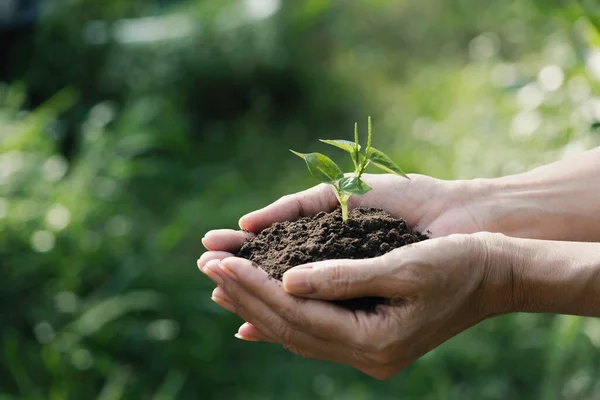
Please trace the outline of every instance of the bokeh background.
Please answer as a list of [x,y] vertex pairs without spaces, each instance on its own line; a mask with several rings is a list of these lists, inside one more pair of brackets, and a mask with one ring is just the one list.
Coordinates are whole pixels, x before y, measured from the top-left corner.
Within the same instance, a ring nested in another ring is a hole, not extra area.
[[447,179],[497,176],[519,172],[600,145],[600,17],[600,8],[594,0],[506,0],[493,2],[468,0],[309,0],[285,2],[281,0],[0,0],[0,186],[0,399],[147,399],[158,400],[181,399],[585,399],[600,398],[600,320],[521,314],[490,319],[434,350],[394,379],[379,383],[347,367],[297,358],[275,345],[242,343],[232,337],[241,321],[210,302],[211,282],[196,270],[195,261],[203,251],[199,240],[209,228],[235,227],[238,217],[287,193],[314,185],[303,164],[286,149],[324,150],[316,138],[352,138],[352,124],[373,115],[376,145],[394,157],[404,170]]

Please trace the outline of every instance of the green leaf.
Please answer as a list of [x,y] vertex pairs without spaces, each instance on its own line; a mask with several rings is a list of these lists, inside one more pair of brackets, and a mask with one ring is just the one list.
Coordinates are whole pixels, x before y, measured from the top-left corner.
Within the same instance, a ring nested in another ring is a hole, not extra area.
[[345,177],[340,180],[339,184],[341,192],[352,195],[361,195],[367,193],[372,189],[367,184],[358,177],[354,176],[348,176],[350,177]]
[[381,151],[371,147],[369,156],[368,156],[371,163],[380,168],[388,172],[396,174],[404,177],[410,179],[398,166],[395,162]]
[[371,148],[372,136],[372,121],[370,115],[368,118],[368,135],[366,152],[367,156],[369,153]]
[[290,150],[291,152],[304,159],[312,176],[324,183],[332,183],[344,177],[341,170],[334,161],[333,161],[328,157],[319,153],[310,153],[306,154],[300,153]]
[[[353,155],[354,152],[356,147],[356,143],[351,141],[345,140],[330,140],[320,139],[321,142],[337,147],[346,151]],[[360,145],[358,145],[359,150],[360,149]]]
[[356,121],[354,128],[354,143],[355,145],[353,149],[352,156],[353,161],[356,168],[360,165],[360,161],[359,156],[361,147],[359,143],[358,128],[358,124]]

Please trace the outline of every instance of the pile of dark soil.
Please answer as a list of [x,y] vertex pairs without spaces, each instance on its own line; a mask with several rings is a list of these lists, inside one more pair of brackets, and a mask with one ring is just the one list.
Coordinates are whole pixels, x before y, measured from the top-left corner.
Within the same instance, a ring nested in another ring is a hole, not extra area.
[[[427,236],[411,230],[403,219],[398,219],[379,209],[367,208],[356,208],[351,211],[347,222],[343,223],[339,209],[331,213],[322,212],[313,217],[304,217],[292,222],[277,223],[259,233],[256,237],[245,243],[236,256],[251,260],[267,272],[274,279],[281,280],[284,272],[293,267],[303,264],[330,259],[359,259],[377,257],[399,247],[424,240]],[[373,310],[379,304],[385,303],[385,299],[378,297],[342,300],[335,303],[353,310]]]

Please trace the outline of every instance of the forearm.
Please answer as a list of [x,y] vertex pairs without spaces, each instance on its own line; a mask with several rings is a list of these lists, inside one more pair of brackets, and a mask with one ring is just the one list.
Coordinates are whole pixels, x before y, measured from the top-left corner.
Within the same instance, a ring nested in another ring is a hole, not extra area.
[[478,214],[487,216],[482,222],[482,228],[487,231],[498,232],[517,237],[554,240],[587,241],[600,241],[600,147],[581,155],[553,163],[522,174],[493,179],[477,180],[477,200]]
[[533,240],[528,239],[506,238],[507,245],[502,247],[505,254],[504,260],[510,260],[508,264],[512,269],[512,279],[506,284],[512,286],[510,311],[520,312],[551,313],[600,317],[600,243],[589,243]]

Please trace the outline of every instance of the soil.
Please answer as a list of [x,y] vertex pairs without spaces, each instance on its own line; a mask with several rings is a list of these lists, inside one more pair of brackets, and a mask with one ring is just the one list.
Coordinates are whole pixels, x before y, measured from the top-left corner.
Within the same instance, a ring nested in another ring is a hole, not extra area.
[[[396,218],[381,210],[372,208],[356,208],[351,211],[347,222],[343,223],[340,209],[330,213],[322,212],[313,217],[303,217],[295,221],[276,223],[261,232],[243,245],[237,255],[252,261],[266,271],[271,278],[281,280],[284,272],[293,267],[303,264],[330,259],[359,259],[377,257],[399,247],[427,239],[426,235],[411,230],[404,220]],[[378,297],[370,297],[337,301],[336,303],[349,309],[373,311],[378,304],[384,304],[386,299]]]

